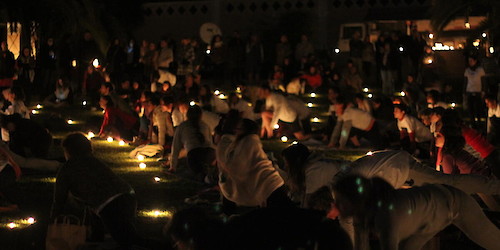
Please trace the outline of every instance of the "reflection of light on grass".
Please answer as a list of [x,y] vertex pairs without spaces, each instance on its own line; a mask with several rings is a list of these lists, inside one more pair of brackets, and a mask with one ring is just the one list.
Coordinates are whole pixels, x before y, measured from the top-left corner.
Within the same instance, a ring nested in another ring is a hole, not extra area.
[[56,178],[54,177],[36,178],[32,177],[24,177],[19,180],[20,183],[32,183],[30,182],[39,183],[54,183],[56,182]]
[[[140,173],[149,172],[155,172],[157,173],[163,169],[160,167],[154,167],[148,166],[147,168],[143,169],[140,168],[136,166],[133,167],[123,167],[113,168],[113,172],[125,173],[142,172]],[[164,182],[163,178],[160,182]]]
[[372,153],[374,152],[370,151],[366,153],[367,156],[371,156],[374,154]]
[[0,223],[0,228],[17,229],[22,229],[27,227],[36,223],[36,222],[35,218],[31,217],[23,219],[10,220],[8,223]]
[[139,216],[141,217],[160,218],[168,218],[172,217],[173,213],[172,211],[166,210],[140,210],[139,212]]

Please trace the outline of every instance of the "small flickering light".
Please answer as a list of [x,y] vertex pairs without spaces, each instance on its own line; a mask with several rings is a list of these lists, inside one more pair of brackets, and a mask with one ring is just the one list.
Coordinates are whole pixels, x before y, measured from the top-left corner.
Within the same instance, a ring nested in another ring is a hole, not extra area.
[[237,87],[236,90],[237,93],[241,93],[241,88],[239,87]]
[[109,143],[113,142],[113,138],[112,137],[108,137],[107,139],[107,143],[108,141]]
[[139,166],[140,169],[144,169],[148,166],[144,163],[140,163]]
[[97,58],[93,60],[92,65],[96,68],[100,67],[99,66],[99,61]]
[[365,92],[365,93],[369,91],[369,88],[365,87],[364,89],[363,87],[363,92]]
[[308,104],[307,102],[307,106],[310,108],[314,106],[313,105],[310,101]]
[[119,141],[119,146],[124,146],[125,144],[126,143],[122,140]]
[[154,179],[155,182],[160,182],[161,178],[157,176],[155,176]]
[[314,98],[316,97],[316,92],[315,94],[314,92],[309,95]]
[[473,40],[473,46],[478,47],[480,44],[480,42],[477,38],[474,42]]
[[455,104],[454,102],[449,105],[453,108],[457,107],[456,106],[456,102]]
[[227,98],[224,94],[220,94],[219,97],[221,99],[226,99]]
[[13,222],[12,222],[7,225],[9,229],[13,229],[19,226],[15,223]]
[[94,136],[95,138],[95,134],[91,131],[89,133],[88,131],[87,137],[89,140],[93,138]]
[[293,145],[295,145],[299,143],[297,141],[293,141],[292,144]]
[[282,142],[287,142],[288,141],[288,137],[287,136],[283,136],[280,138]]
[[73,68],[76,68],[77,64],[77,61],[76,60],[72,60],[71,65]]
[[36,108],[39,109],[41,109],[43,106],[41,104],[37,104]]
[[31,113],[34,114],[39,114],[39,111],[37,110],[32,110]]
[[82,104],[84,106],[88,105],[87,104],[87,101],[83,101]]
[[105,110],[102,110],[102,113],[105,114]]
[[404,49],[401,45],[399,48],[400,53],[401,52],[405,51],[404,50]]
[[367,95],[368,98],[372,98],[373,97],[373,93],[372,95],[371,93]]
[[319,118],[318,117],[314,117],[313,120],[313,122],[318,123],[319,122]]
[[36,222],[34,218],[33,217],[29,217],[27,220],[27,223],[30,224],[34,224]]
[[484,38],[488,37],[486,36],[488,35],[484,32],[480,35]]
[[145,156],[140,154],[139,155],[138,153],[137,158],[139,161],[144,161],[145,160]]
[[214,95],[219,95],[220,93],[220,91],[219,90],[215,90],[214,93]]
[[195,106],[197,104],[193,101],[192,100],[189,104],[191,105],[189,106]]
[[67,123],[71,125],[74,124],[74,121],[70,119],[66,121],[68,122]]
[[465,22],[464,26],[465,26],[466,29],[470,29],[471,27],[470,23],[469,22]]
[[406,95],[404,91],[401,91],[400,94],[403,98],[405,95]]
[[279,129],[280,126],[277,124],[276,123],[273,127],[275,128],[273,129]]
[[138,212],[139,216],[144,217],[152,217],[157,218],[166,217],[170,217],[172,216],[172,212],[167,210],[143,210]]
[[209,49],[208,50],[207,48],[206,53],[208,56],[211,52],[211,50]]
[[372,153],[374,152],[370,151],[366,153],[367,156],[371,156],[374,154]]
[[489,47],[489,52],[492,54],[495,52],[494,47]]
[[435,38],[434,37],[434,34],[432,33],[431,33],[427,36],[431,39]]
[[340,53],[340,49],[339,48],[335,48],[334,51],[336,54]]

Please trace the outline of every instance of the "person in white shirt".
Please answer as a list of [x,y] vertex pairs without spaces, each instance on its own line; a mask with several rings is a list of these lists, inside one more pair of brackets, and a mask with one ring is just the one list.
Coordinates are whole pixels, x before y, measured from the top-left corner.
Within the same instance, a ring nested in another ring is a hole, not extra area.
[[355,95],[355,103],[357,108],[364,111],[369,113],[370,115],[374,114],[372,113],[373,109],[370,103],[364,96],[364,94],[360,93],[359,93]]
[[187,113],[187,120],[177,127],[174,134],[170,164],[168,171],[175,172],[178,166],[178,159],[181,149],[184,148],[187,152],[187,165],[193,172],[198,180],[203,181],[207,173],[208,168],[214,164],[215,160],[215,151],[212,144],[212,137],[208,125],[201,121],[202,111],[200,107],[195,105],[195,106],[190,107]]
[[484,92],[483,88],[482,79],[486,74],[483,68],[481,67],[477,57],[471,56],[468,59],[468,66],[464,72],[465,82],[466,80],[465,89],[465,99],[472,123],[475,124],[479,121],[480,117],[483,112],[482,96]]
[[273,130],[277,124],[279,127],[279,134],[292,134],[299,140],[305,140],[311,137],[309,135],[305,135],[301,130],[296,111],[289,105],[287,99],[281,94],[271,92],[269,85],[263,85],[259,87],[259,97],[266,100],[265,109],[261,114],[262,120],[261,134],[260,132],[261,139],[265,137],[270,138],[274,137],[274,133]]
[[485,98],[485,102],[488,109],[487,130],[487,135],[488,141],[493,142],[498,142],[497,136],[498,138],[500,131],[500,103],[499,105],[495,95],[486,95]]
[[425,152],[429,150],[430,145],[428,145],[432,139],[432,135],[429,129],[421,122],[416,118],[412,116],[407,114],[407,106],[400,104],[394,105],[394,116],[397,120],[397,125],[400,132],[400,141],[403,148],[411,153],[418,153],[419,149],[424,153],[421,155],[425,155]]
[[286,98],[288,102],[288,103],[295,111],[296,112],[301,125],[302,129],[306,134],[310,134],[312,132],[310,120],[311,120],[311,111],[309,107],[298,97],[294,95],[288,95]]
[[338,145],[339,148],[345,148],[348,138],[354,146],[358,147],[361,145],[358,138],[364,138],[370,142],[375,148],[382,148],[382,140],[380,136],[378,126],[373,117],[367,112],[350,106],[350,104],[338,97],[338,101],[335,106],[337,117],[337,122],[331,136],[328,147],[334,147]]
[[228,97],[228,102],[230,109],[232,109],[237,110],[240,114],[242,118],[246,119],[255,120],[260,116],[259,114],[255,114],[253,106],[251,103],[241,98],[236,94],[235,93],[231,93]]

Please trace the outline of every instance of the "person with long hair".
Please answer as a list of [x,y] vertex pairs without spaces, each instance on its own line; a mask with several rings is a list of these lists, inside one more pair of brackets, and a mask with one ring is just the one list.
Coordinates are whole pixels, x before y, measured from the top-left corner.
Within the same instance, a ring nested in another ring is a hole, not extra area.
[[396,189],[382,178],[375,178],[369,179],[359,175],[350,175],[339,180],[332,186],[335,203],[339,210],[341,216],[348,217],[353,217],[355,237],[355,249],[369,249],[369,232],[371,231],[379,235],[381,249],[420,249],[433,237],[448,226],[452,224],[459,228],[470,239],[482,247],[488,249],[499,249],[499,244],[500,230],[486,217],[481,208],[473,198],[462,191],[453,187],[444,185],[426,185],[409,189]]
[[138,135],[139,126],[139,122],[137,117],[129,114],[116,107],[110,96],[101,96],[99,103],[102,109],[104,109],[104,118],[100,130],[99,135],[102,139],[108,136],[111,136],[118,140],[124,139],[123,140],[131,142],[134,136]]
[[187,152],[187,164],[198,180],[204,180],[207,173],[208,168],[215,165],[215,151],[213,147],[211,134],[208,125],[201,120],[202,116],[202,109],[196,105],[190,107],[187,112],[187,120],[180,124],[175,130],[172,146],[172,150],[169,171],[174,173],[177,169],[179,164],[178,160],[181,149],[184,148]]

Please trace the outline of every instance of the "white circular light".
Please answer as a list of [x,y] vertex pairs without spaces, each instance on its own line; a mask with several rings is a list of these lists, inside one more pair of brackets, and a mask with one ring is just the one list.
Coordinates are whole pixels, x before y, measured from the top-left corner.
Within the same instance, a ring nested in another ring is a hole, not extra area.
[[280,126],[277,124],[276,123],[273,127],[275,128],[273,129],[279,129]]
[[369,91],[369,89],[365,87],[364,89],[363,87],[363,92],[365,92],[365,93]]
[[154,177],[155,182],[160,182],[161,178],[157,176]]
[[314,121],[315,123],[319,122],[319,118],[318,117],[314,117],[313,119],[313,123]]
[[139,154],[138,153],[137,158],[139,161],[144,161],[145,157],[144,155]]
[[308,104],[307,102],[307,106],[311,108],[312,106],[313,108],[313,104],[309,102]]
[[84,106],[88,105],[87,104],[87,101],[83,101],[82,104]]
[[189,106],[195,106],[197,104],[193,101],[192,100],[189,104],[191,105]]
[[99,67],[99,61],[97,58],[93,60],[92,64],[95,68]]
[[371,156],[374,154],[372,153],[374,152],[370,151],[366,153],[367,156]]
[[113,138],[112,137],[108,137],[107,140],[109,143],[113,142]]
[[120,140],[119,143],[120,146],[124,146],[125,144],[126,143],[122,140]]
[[282,136],[281,139],[282,142],[287,142],[288,141],[288,137],[286,136]]
[[148,166],[144,163],[140,163],[139,166],[140,169],[144,169]]
[[367,96],[368,98],[372,98],[374,96],[372,94],[368,94]]
[[70,119],[66,121],[68,122],[67,123],[71,125],[72,124],[74,124],[74,121]]
[[335,48],[334,51],[336,54],[340,53],[340,49],[339,48]]
[[309,95],[314,98],[316,97],[316,92],[315,94],[314,92]]
[[220,91],[219,90],[215,90],[214,93],[214,95],[219,95],[220,93]]
[[431,39],[435,38],[434,37],[434,34],[430,33],[428,37]]
[[35,219],[33,217],[29,217],[27,220],[28,223],[30,224],[34,224],[35,223]]

